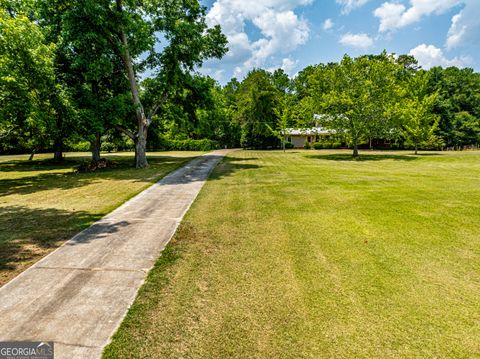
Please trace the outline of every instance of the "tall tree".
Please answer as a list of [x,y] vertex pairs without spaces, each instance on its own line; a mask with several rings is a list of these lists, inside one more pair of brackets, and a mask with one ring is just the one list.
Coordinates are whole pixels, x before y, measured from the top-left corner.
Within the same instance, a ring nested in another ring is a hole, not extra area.
[[112,50],[110,43],[103,33],[98,31],[108,11],[102,1],[80,0],[76,3],[72,2],[68,8],[63,9],[63,16],[59,17],[61,30],[60,40],[63,47],[64,56],[70,66],[62,68],[69,73],[64,73],[72,90],[79,115],[79,134],[91,143],[92,161],[100,161],[101,136],[120,119],[128,117],[128,112],[132,110],[130,103],[125,96],[128,92],[128,83],[123,75],[123,64],[119,58]]
[[[139,2],[128,2],[121,0],[116,0],[114,14],[117,21],[117,26],[110,30],[112,42],[120,41],[120,55],[124,65],[129,83],[133,102],[135,109],[136,131],[132,136],[136,144],[136,168],[147,167],[146,146],[148,129],[154,117],[162,104],[179,86],[183,79],[206,59],[212,57],[221,58],[226,52],[226,38],[221,32],[220,27],[208,28],[205,18],[206,10],[195,0],[188,1],[178,0],[154,0]],[[136,57],[145,51],[148,53],[143,65],[156,74],[157,84],[157,96],[148,113],[142,104],[136,69],[143,62]],[[153,44],[161,40],[156,37],[160,33],[167,44],[161,49]]]
[[339,65],[330,67],[329,73],[331,85],[327,92],[321,95],[321,107],[327,116],[323,116],[323,126],[335,130],[340,134],[344,134],[349,140],[353,148],[353,157],[359,157],[358,146],[366,141],[373,135],[373,131],[388,131],[391,125],[388,114],[390,105],[394,96],[394,90],[396,86],[396,73],[398,69],[398,65],[392,55],[383,54],[375,56],[364,56],[353,59],[345,55]]
[[58,100],[52,93],[56,91],[54,68],[53,62],[55,45],[46,41],[38,25],[27,16],[28,8],[17,6],[18,4],[4,1],[0,5],[0,136],[4,139],[5,147],[8,135],[13,138],[13,145],[20,149],[33,151],[41,147],[49,147],[50,134],[55,131],[55,123],[52,119],[55,115],[54,106]]
[[432,139],[438,124],[438,116],[432,113],[433,108],[438,95],[437,93],[429,94],[428,90],[429,74],[423,71],[420,71],[409,77],[403,89],[404,94],[402,99],[396,105],[396,111],[399,115],[400,123],[400,127],[404,136],[409,142],[413,144],[416,155],[418,152],[419,145]]
[[[433,112],[440,116],[439,126],[436,133],[444,139],[448,147],[461,148],[465,146],[478,144],[477,139],[480,135],[475,129],[475,120],[480,119],[480,74],[475,72],[471,69],[459,69],[455,67],[451,67],[444,69],[437,67],[430,69],[429,93],[438,92],[438,96],[435,102]],[[463,136],[464,130],[468,131],[471,135]]]
[[278,141],[270,129],[276,127],[277,118],[277,114],[276,110],[279,106],[280,94],[279,90],[275,87],[270,73],[264,70],[252,70],[246,77],[239,87],[237,94],[237,109],[236,118],[241,125],[242,130],[241,143],[242,147],[265,148],[277,147]]

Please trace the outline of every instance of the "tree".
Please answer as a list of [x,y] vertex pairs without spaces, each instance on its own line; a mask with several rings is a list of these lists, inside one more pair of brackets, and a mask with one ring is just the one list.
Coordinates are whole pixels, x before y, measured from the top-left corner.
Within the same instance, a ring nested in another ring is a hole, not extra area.
[[330,67],[329,74],[331,85],[326,93],[322,93],[320,107],[327,116],[323,116],[323,126],[334,130],[339,134],[344,134],[349,140],[353,148],[353,157],[359,157],[358,146],[367,140],[380,130],[387,132],[392,125],[388,119],[389,108],[393,98],[396,85],[395,75],[398,69],[398,65],[392,56],[383,53],[377,56],[364,56],[353,59],[345,55],[340,64]]
[[458,148],[462,148],[463,146],[470,145],[478,146],[480,143],[480,118],[473,115],[466,111],[463,111],[455,113],[454,118],[452,125],[452,136],[455,140],[454,145]]
[[[114,17],[117,21],[117,26],[109,31],[111,41],[116,43],[128,78],[133,102],[135,108],[136,132],[132,137],[136,144],[136,168],[142,168],[147,166],[146,150],[147,132],[156,113],[171,93],[176,90],[189,71],[193,71],[196,67],[201,66],[204,60],[211,57],[220,58],[226,53],[226,38],[221,32],[220,27],[208,28],[205,19],[205,9],[198,1],[164,0],[154,0],[142,2],[125,2],[121,0],[116,0],[115,4]],[[158,95],[147,114],[141,100],[135,67],[139,65],[134,59],[143,51],[148,51],[147,59],[144,65],[156,74]],[[154,43],[159,40],[155,36],[161,32],[168,43],[162,50],[158,50]]]
[[[455,67],[451,67],[444,69],[439,67],[435,67],[429,70],[430,78],[428,92],[431,93],[437,92],[438,96],[434,105],[433,112],[438,115],[440,119],[437,131],[437,135],[444,139],[448,147],[460,149],[465,146],[478,144],[476,139],[479,134],[475,129],[474,119],[480,119],[480,74],[475,72],[471,69],[459,69]],[[464,137],[464,130],[468,131],[470,135]]]
[[0,8],[0,104],[0,134],[5,144],[8,136],[13,138],[13,146],[34,152],[39,147],[48,146],[55,124],[52,120],[54,113],[55,96],[50,95],[55,88],[53,60],[55,45],[46,41],[38,25],[27,17],[24,8],[13,7],[14,4],[3,2]]
[[432,113],[433,108],[438,95],[437,93],[429,94],[428,91],[429,73],[421,71],[411,76],[406,84],[404,91],[405,94],[401,102],[398,103],[396,111],[399,115],[401,121],[400,124],[404,137],[413,144],[416,155],[418,152],[418,148],[421,143],[431,140],[438,125],[438,116]]
[[280,140],[283,152],[285,152],[286,148],[287,137],[288,135],[287,130],[291,122],[291,106],[289,102],[289,98],[284,96],[281,100],[281,103],[278,108],[275,108],[275,112],[277,117],[276,128],[272,128],[271,126],[267,124],[268,128],[274,136]]
[[276,128],[277,116],[276,108],[278,108],[280,97],[280,92],[274,85],[270,73],[264,70],[252,70],[246,77],[239,87],[237,94],[237,106],[236,119],[240,124],[242,129],[241,144],[243,147],[264,148],[270,148],[278,146],[277,138],[273,135],[270,128]]
[[[52,18],[59,21],[60,34],[59,38],[66,64],[63,68],[63,74],[73,94],[73,99],[78,110],[79,118],[78,132],[81,137],[90,142],[93,162],[100,160],[101,139],[105,132],[116,124],[118,119],[127,118],[132,109],[131,103],[127,97],[129,89],[128,83],[123,75],[123,64],[119,58],[112,50],[109,42],[102,32],[97,32],[102,25],[101,23],[108,12],[102,1],[81,0],[76,4],[72,3],[62,10],[63,16]],[[55,12],[57,8],[53,8],[50,12]]]

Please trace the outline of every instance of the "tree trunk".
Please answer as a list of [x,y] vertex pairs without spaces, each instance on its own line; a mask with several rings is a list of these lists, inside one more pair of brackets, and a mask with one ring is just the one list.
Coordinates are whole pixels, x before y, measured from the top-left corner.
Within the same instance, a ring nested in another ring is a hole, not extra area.
[[[146,155],[146,143],[149,120],[145,115],[145,111],[140,99],[139,90],[134,70],[133,63],[129,50],[127,36],[122,26],[120,29],[120,37],[123,47],[122,59],[126,69],[132,95],[133,103],[135,107],[135,113],[138,126],[138,131],[136,140],[135,163],[136,168],[144,168],[148,166]],[[123,11],[123,0],[116,0],[117,12],[122,13]]]
[[101,146],[101,137],[99,133],[98,132],[95,136],[95,139],[91,142],[92,162],[98,162],[101,158],[101,152],[100,154]]
[[360,157],[359,156],[358,147],[357,143],[354,143],[353,153],[353,157],[356,158]]
[[38,149],[33,149],[29,157],[28,161],[32,161],[37,150]]
[[419,144],[415,143],[415,155],[419,154],[418,153],[418,145]]
[[138,168],[144,168],[148,166],[148,163],[146,155],[147,133],[147,128],[145,127],[144,129],[139,131],[139,134],[136,140],[135,147],[135,167]]
[[55,139],[54,146],[54,161],[57,162],[62,162],[63,160],[63,139],[60,137],[59,137]]
[[369,149],[372,150],[373,150],[372,142],[372,138],[370,138],[369,141]]

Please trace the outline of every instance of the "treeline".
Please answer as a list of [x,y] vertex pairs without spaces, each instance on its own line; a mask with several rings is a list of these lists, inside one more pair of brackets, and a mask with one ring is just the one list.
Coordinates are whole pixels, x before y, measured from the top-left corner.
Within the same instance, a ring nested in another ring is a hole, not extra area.
[[308,128],[319,126],[330,129],[333,135],[327,140],[334,144],[341,143],[352,148],[357,156],[359,146],[373,146],[377,143],[387,144],[391,148],[453,149],[476,148],[480,145],[480,74],[468,69],[434,67],[428,71],[422,70],[415,59],[409,55],[393,56],[385,52],[378,55],[371,55],[354,58],[346,56],[338,63],[321,64],[306,67],[291,80],[281,69],[272,73],[262,70],[253,70],[240,84],[235,78],[223,88],[224,102],[228,107],[232,122],[238,125],[236,137],[240,146],[247,147],[266,148],[279,147],[281,142],[286,140],[286,128]]
[[352,58],[345,56],[340,62],[308,66],[291,79],[282,69],[271,72],[259,69],[252,70],[241,82],[234,78],[224,86],[197,71],[208,58],[220,58],[227,52],[227,42],[219,27],[209,28],[205,21],[205,9],[196,1],[168,0],[152,0],[145,2],[128,2],[120,0],[32,0],[26,1],[0,0],[0,149],[1,153],[53,151],[56,160],[62,160],[64,150],[91,151],[93,161],[99,160],[101,151],[134,150],[136,167],[146,167],[146,150],[207,150],[220,147],[279,148],[287,140],[286,129],[321,126],[331,130],[330,142],[351,147],[357,156],[359,147],[387,143],[393,148],[460,149],[479,146],[480,140],[480,75],[469,69],[435,67],[428,71],[422,70],[412,56],[395,56],[385,53]]

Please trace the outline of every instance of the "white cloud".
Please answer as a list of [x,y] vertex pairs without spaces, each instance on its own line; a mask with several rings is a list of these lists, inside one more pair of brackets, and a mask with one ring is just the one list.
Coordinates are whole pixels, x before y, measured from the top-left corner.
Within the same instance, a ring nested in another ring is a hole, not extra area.
[[298,62],[298,60],[293,60],[289,58],[284,58],[282,61],[281,69],[283,69],[288,75],[292,75],[293,71],[294,71],[296,66]]
[[380,22],[379,31],[384,32],[396,28],[398,25],[402,15],[405,11],[406,7],[402,4],[392,3],[382,3],[382,5],[374,11],[374,15],[379,18],[380,18]]
[[366,49],[372,46],[374,42],[373,39],[366,34],[362,33],[358,34],[353,34],[347,33],[341,37],[340,42],[341,44],[352,47],[362,49]]
[[[216,0],[207,15],[209,25],[220,24],[229,41],[229,52],[223,60],[236,64],[234,75],[240,77],[253,67],[264,66],[274,55],[290,53],[299,46],[307,42],[310,32],[307,21],[299,17],[294,11],[297,7],[310,4],[314,0]],[[250,22],[260,30],[261,36],[258,40],[254,41],[249,38],[245,30],[246,22]]]
[[430,69],[431,67],[438,66],[447,67],[451,66],[464,67],[471,63],[471,59],[467,57],[456,57],[452,59],[446,58],[442,50],[432,45],[422,44],[411,50],[410,50],[409,54],[415,57],[418,61],[419,65],[426,69]]
[[465,7],[457,14],[452,17],[452,24],[448,32],[448,38],[447,36],[446,46],[449,50],[463,45],[476,44],[480,41],[480,0],[467,0],[465,3]]
[[329,18],[328,18],[324,21],[323,26],[323,28],[326,32],[327,31],[333,28],[334,24],[334,22]]
[[293,75],[295,71],[294,71],[298,63],[298,60],[294,60],[290,58],[283,58],[281,64],[267,68],[266,70],[273,73],[276,70],[280,68],[280,69],[284,70],[284,72],[290,76],[292,76]]
[[342,14],[347,14],[349,13],[353,10],[357,8],[361,7],[371,0],[336,0],[337,4],[341,5],[342,7]]
[[[374,15],[380,19],[379,31],[384,32],[399,29],[419,21],[424,17],[433,14],[441,14],[462,3],[466,0],[410,0],[410,8],[406,8],[403,4],[395,2],[386,2],[374,11]],[[475,2],[479,0],[471,0]]]

